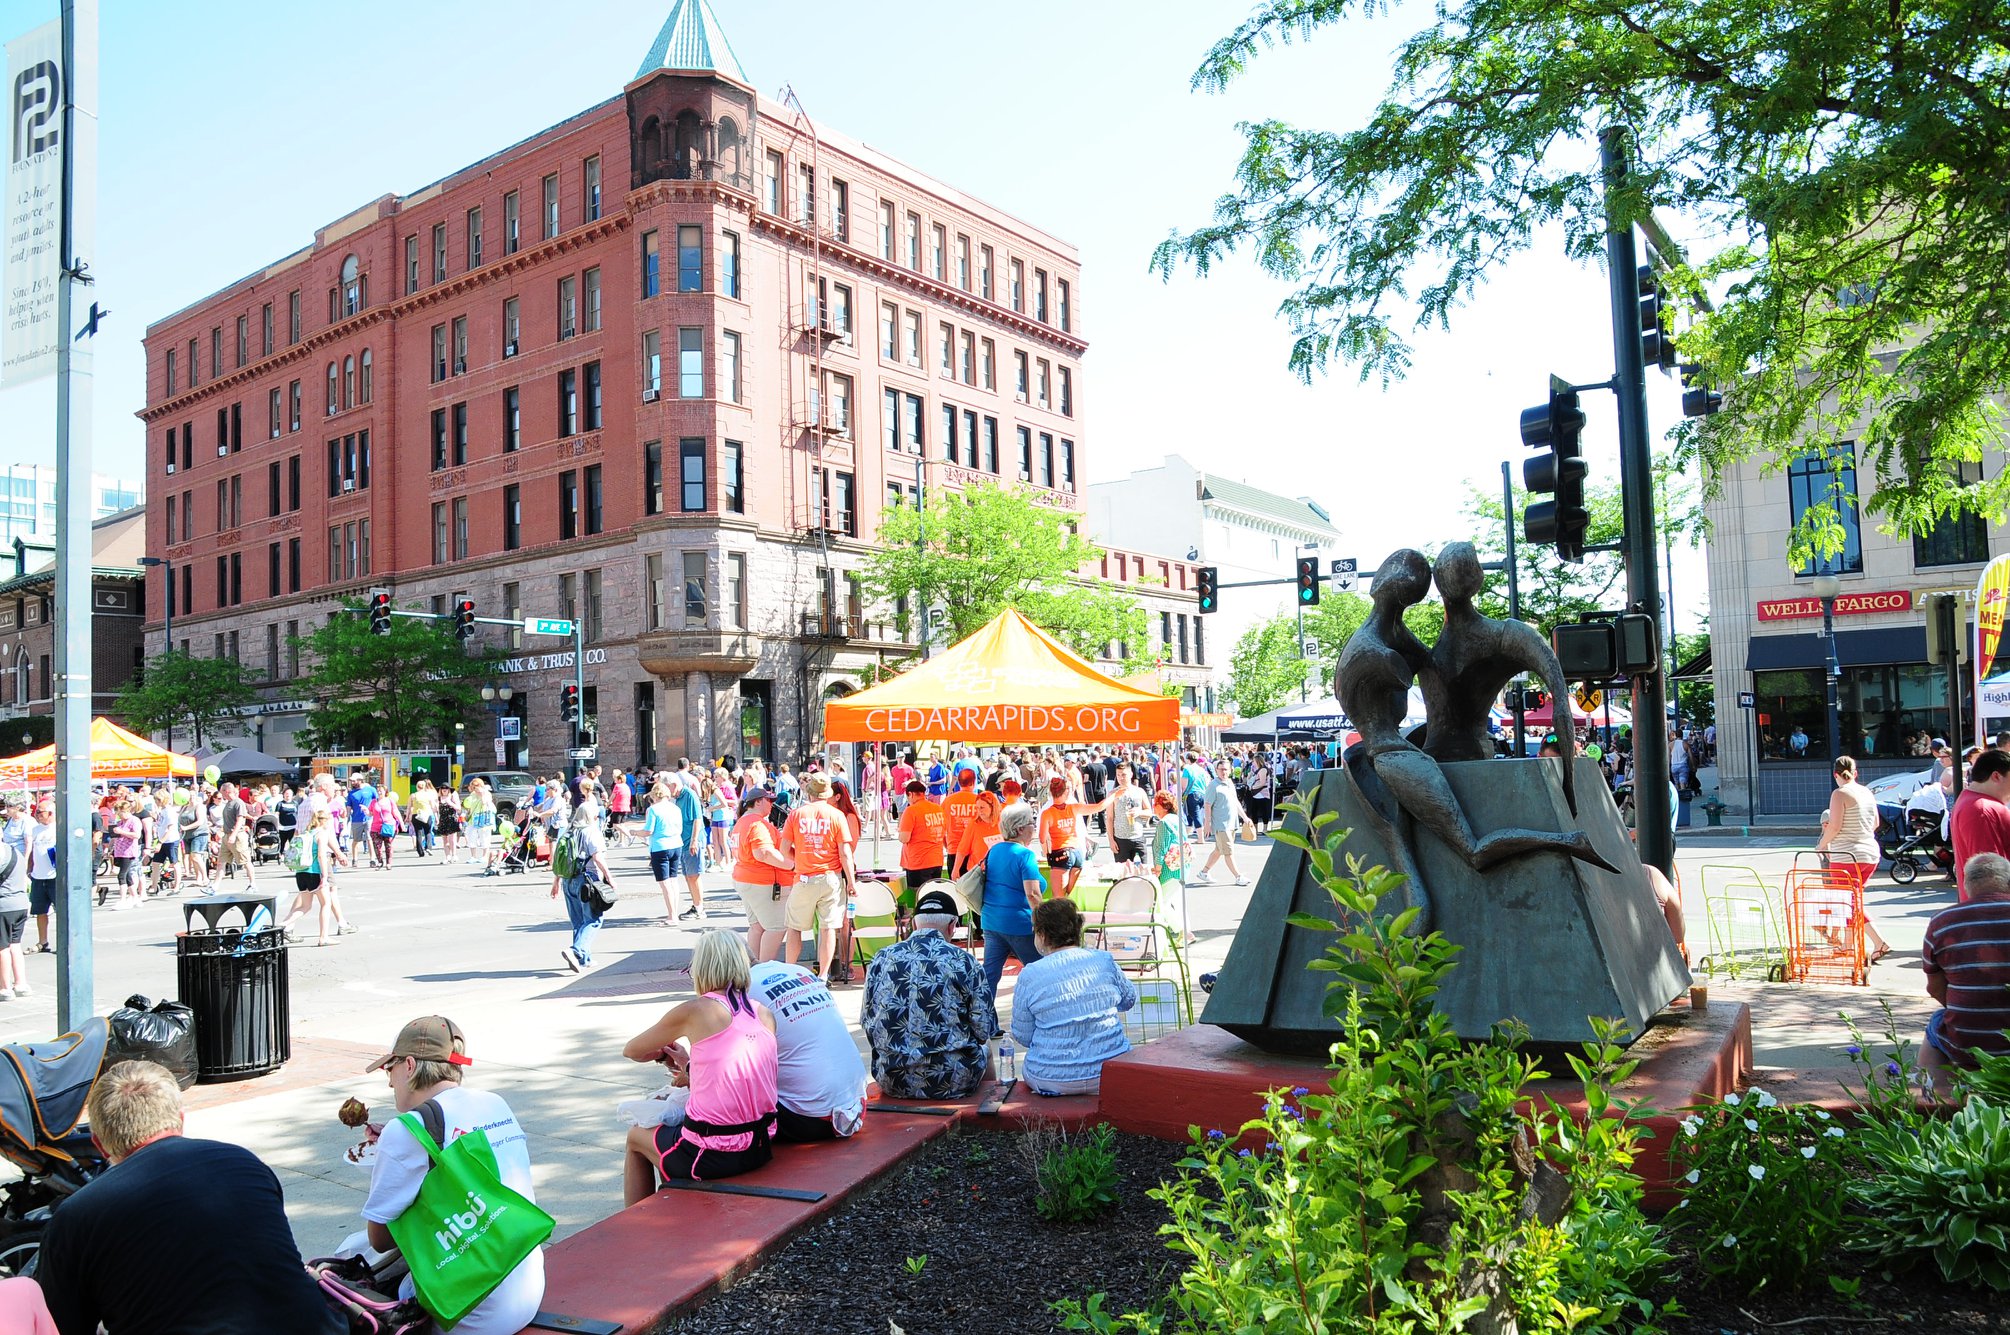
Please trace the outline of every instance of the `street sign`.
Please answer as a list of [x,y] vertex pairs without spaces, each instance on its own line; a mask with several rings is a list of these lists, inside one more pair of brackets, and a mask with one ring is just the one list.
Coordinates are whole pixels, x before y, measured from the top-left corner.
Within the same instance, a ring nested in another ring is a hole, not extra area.
[[1753,709],[1756,705],[1755,692],[1744,691],[1738,693],[1738,707],[1742,709]]
[[1301,641],[1301,658],[1312,659],[1318,657],[1320,652],[1318,642],[1312,638],[1307,638]]
[[576,747],[568,749],[567,753],[568,759],[581,760],[593,760],[596,755],[596,747]]
[[1579,709],[1587,714],[1595,713],[1601,706],[1603,697],[1600,691],[1587,685],[1580,685],[1574,693]]
[[573,621],[565,619],[535,618],[526,618],[523,623],[524,633],[540,635],[570,637],[574,634],[575,626]]
[[494,741],[495,764],[499,767],[506,763],[506,742],[498,736]]
[[1331,581],[1336,592],[1351,592],[1355,587],[1358,571],[1357,558],[1333,558],[1330,565]]
[[522,739],[521,734],[522,719],[511,716],[506,716],[498,719],[498,734],[499,740],[512,741],[518,741]]

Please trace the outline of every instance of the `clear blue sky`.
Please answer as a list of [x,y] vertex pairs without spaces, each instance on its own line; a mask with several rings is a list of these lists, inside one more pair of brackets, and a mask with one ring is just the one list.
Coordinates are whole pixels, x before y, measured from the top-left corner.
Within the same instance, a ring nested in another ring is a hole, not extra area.
[[[1358,123],[1386,86],[1390,49],[1423,9],[1330,30],[1309,45],[1272,50],[1230,94],[1192,94],[1187,81],[1211,43],[1247,13],[1242,0],[922,6],[873,0],[827,7],[783,0],[713,0],[750,80],[771,95],[790,82],[813,116],[1075,242],[1085,265],[1079,304],[1090,347],[1080,388],[1089,479],[1111,478],[1175,452],[1207,468],[1326,504],[1365,568],[1399,545],[1429,546],[1461,534],[1466,482],[1496,490],[1501,459],[1521,460],[1517,413],[1540,399],[1551,371],[1589,382],[1610,374],[1611,351],[1603,273],[1567,263],[1555,238],[1507,268],[1444,332],[1420,337],[1412,376],[1384,390],[1341,367],[1308,388],[1285,371],[1288,333],[1274,312],[1283,290],[1240,263],[1164,283],[1145,272],[1151,249],[1173,228],[1201,224],[1231,180],[1241,120],[1274,116],[1339,129]],[[311,241],[313,229],[383,194],[409,191],[619,91],[667,14],[670,0],[493,0],[478,6],[423,0],[354,0],[344,5],[101,0],[102,105],[96,299],[114,313],[96,350],[96,469],[141,477],[144,325]],[[51,459],[52,399],[46,384],[0,393],[0,459]],[[1616,473],[1611,397],[1588,394],[1587,454],[1595,477]],[[0,35],[11,36],[55,16],[54,4],[0,0]],[[1650,418],[1662,429],[1679,418],[1678,387],[1650,375]],[[1675,571],[1679,603],[1701,608],[1702,561],[1685,555]]]

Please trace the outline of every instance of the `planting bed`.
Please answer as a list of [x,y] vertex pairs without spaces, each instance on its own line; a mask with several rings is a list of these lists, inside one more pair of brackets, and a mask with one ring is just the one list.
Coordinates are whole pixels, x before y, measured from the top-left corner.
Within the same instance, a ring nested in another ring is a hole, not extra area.
[[1017,1133],[960,1130],[933,1142],[833,1215],[804,1233],[732,1288],[664,1329],[679,1335],[764,1335],[781,1329],[831,1335],[889,1335],[889,1320],[909,1335],[1021,1335],[1057,1329],[1046,1303],[1104,1290],[1109,1311],[1139,1310],[1164,1293],[1178,1260],[1157,1232],[1167,1215],[1147,1193],[1172,1172],[1185,1147],[1147,1137],[1117,1136],[1118,1204],[1102,1218],[1083,1224],[1049,1224],[1035,1210],[1034,1168]]
[[1665,1335],[1817,1335],[1842,1335],[1846,1332],[1918,1332],[1922,1335],[1972,1335],[1977,1332],[2010,1332],[2010,1301],[1985,1289],[1948,1288],[1932,1266],[1889,1281],[1841,1266],[1848,1276],[1861,1280],[1854,1302],[1838,1295],[1822,1277],[1814,1277],[1802,1292],[1773,1291],[1751,1296],[1714,1286],[1678,1260],[1660,1297],[1674,1296],[1687,1314],[1664,1321]]

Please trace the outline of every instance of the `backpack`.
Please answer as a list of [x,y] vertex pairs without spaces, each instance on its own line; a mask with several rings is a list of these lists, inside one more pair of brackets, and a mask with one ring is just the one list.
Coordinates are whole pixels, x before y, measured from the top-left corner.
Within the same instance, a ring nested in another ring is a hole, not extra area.
[[296,835],[289,844],[284,855],[284,863],[289,870],[297,874],[311,872],[315,861],[314,852],[310,838],[305,835]]
[[0,861],[0,885],[3,885],[12,879],[18,869],[22,855],[10,844],[0,843],[0,855],[4,855],[4,861]]
[[560,879],[569,879],[574,873],[578,861],[575,836],[569,831],[557,837],[553,844],[551,862],[553,874]]

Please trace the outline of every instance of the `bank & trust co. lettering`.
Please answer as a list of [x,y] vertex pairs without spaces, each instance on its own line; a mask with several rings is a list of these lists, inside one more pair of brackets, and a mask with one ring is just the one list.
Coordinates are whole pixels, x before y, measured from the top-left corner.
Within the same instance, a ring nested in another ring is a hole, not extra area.
[[1029,740],[1049,735],[1073,736],[1088,733],[1125,733],[1137,731],[1144,723],[1138,706],[1053,706],[990,705],[946,708],[888,707],[868,710],[865,717],[866,730],[874,736],[907,737],[954,737],[977,734],[1023,737]]

